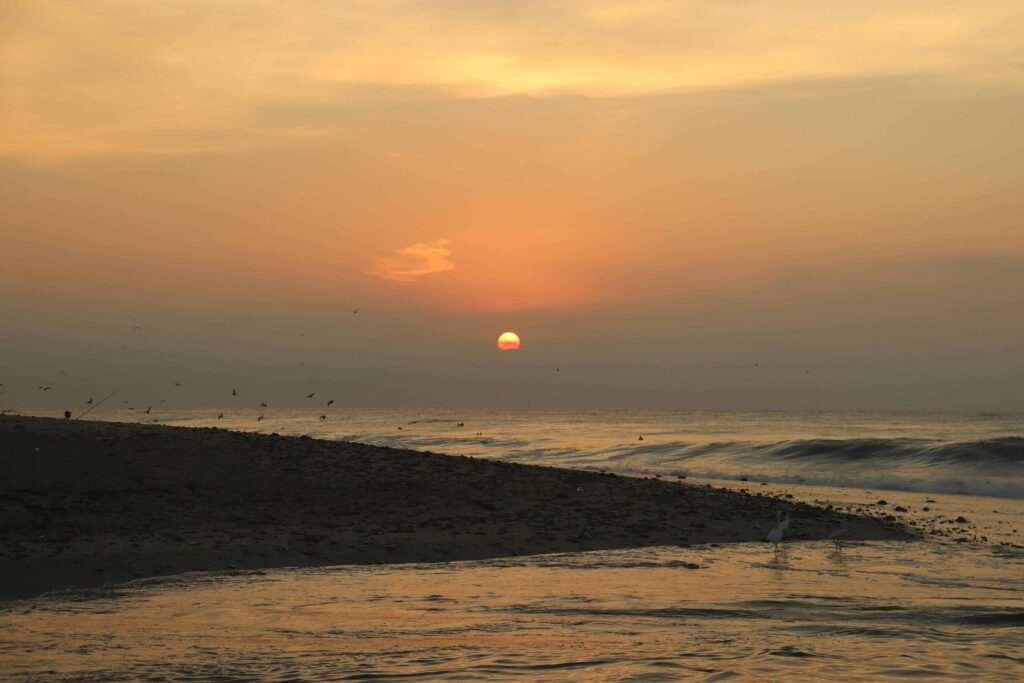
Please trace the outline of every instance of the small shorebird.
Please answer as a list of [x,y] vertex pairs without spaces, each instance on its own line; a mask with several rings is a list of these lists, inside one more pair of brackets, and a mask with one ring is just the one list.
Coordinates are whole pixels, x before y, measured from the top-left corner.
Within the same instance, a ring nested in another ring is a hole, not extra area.
[[334,400],[332,399],[328,401],[326,405],[329,407],[334,403]]
[[828,539],[832,540],[837,551],[841,550],[843,539],[847,537],[849,532],[848,528],[844,522],[843,526],[829,534]]
[[237,396],[237,391],[236,389],[232,389],[231,395],[233,396]]
[[268,404],[266,403],[261,403],[260,402],[259,407],[268,407]]
[[776,553],[779,551],[779,547],[784,535],[784,531],[781,525],[772,529],[766,536],[766,541],[774,544],[774,549]]
[[311,394],[307,395],[306,394],[306,398],[310,399],[314,397],[316,392],[312,392]]
[[323,414],[322,413],[319,417],[319,420],[323,421],[326,420],[327,416]]

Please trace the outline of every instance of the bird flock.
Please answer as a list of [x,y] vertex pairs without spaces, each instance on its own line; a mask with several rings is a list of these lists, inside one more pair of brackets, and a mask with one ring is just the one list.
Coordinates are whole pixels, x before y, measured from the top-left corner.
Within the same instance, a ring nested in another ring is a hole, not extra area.
[[[99,399],[91,395],[83,404],[84,410],[75,416],[71,410],[64,410],[64,416],[67,420],[83,417],[94,409],[99,407],[105,402],[121,391],[124,386]],[[140,414],[151,416],[151,422],[160,422],[159,418],[154,416],[154,410],[155,406],[147,402],[145,410],[139,410]],[[122,410],[131,411],[137,410],[130,400],[121,399]],[[35,388],[41,392],[55,392],[55,387],[48,384],[39,384]],[[10,393],[6,385],[0,382],[0,396]],[[180,390],[183,386],[181,381],[171,381],[170,385]],[[262,409],[269,408],[269,403],[261,400],[256,407]],[[17,412],[12,408],[0,409],[0,415]],[[240,396],[238,388],[232,388],[229,396],[236,397]],[[333,398],[326,401],[325,408],[330,408],[336,403]],[[316,390],[304,395],[309,401],[316,396]],[[131,325],[132,332],[142,331],[142,325]],[[323,421],[327,419],[327,414],[318,411],[319,420]],[[256,417],[256,422],[261,422],[266,418],[266,414],[261,414]],[[225,418],[225,412],[218,412],[216,419],[221,420]],[[126,344],[120,344],[121,351],[128,351],[130,347]],[[354,308],[351,314],[359,314],[360,308]],[[161,399],[157,405],[164,406],[166,399]],[[63,369],[59,371],[61,375],[68,375],[67,371]]]

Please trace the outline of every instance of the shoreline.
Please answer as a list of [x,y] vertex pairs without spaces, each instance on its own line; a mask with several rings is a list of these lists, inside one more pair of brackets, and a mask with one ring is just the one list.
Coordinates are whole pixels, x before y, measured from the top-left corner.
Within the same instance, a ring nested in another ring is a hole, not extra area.
[[770,495],[654,478],[642,478],[342,442],[204,428],[3,415],[0,426],[0,600],[28,598],[56,589],[93,587],[185,572],[415,562],[441,562],[618,548],[762,541],[780,512],[793,518],[788,541],[823,539],[845,520],[851,540],[904,540],[918,537],[898,522],[867,515],[854,515]]

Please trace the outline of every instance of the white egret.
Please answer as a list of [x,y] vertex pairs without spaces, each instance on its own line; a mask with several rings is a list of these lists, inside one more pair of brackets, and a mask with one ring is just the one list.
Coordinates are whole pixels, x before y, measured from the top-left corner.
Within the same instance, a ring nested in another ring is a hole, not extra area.
[[839,528],[828,535],[828,539],[832,540],[837,551],[842,549],[842,540],[849,534],[849,530],[845,523]]

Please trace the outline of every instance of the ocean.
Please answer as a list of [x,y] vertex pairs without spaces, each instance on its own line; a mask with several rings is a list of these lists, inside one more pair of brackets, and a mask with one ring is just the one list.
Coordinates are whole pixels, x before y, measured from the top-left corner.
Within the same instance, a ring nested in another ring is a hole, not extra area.
[[819,413],[402,411],[222,410],[98,411],[89,417],[293,434],[649,476],[661,475],[779,494],[845,509],[884,509],[926,532],[921,541],[851,542],[838,549],[825,539],[784,544],[777,555],[768,544],[708,544],[545,555],[467,562],[195,573],[85,591],[69,591],[0,605],[0,666],[9,680],[112,681],[513,681],[932,680],[1017,681],[1024,679],[1024,424],[1021,415]]
[[181,426],[216,426],[229,429],[296,435],[547,465],[612,471],[628,474],[662,475],[851,487],[1024,498],[1024,413],[727,412],[432,410],[353,410],[332,408],[300,410],[218,408],[198,410],[157,409],[148,415],[129,410],[94,411],[89,418],[125,421],[152,421]]

